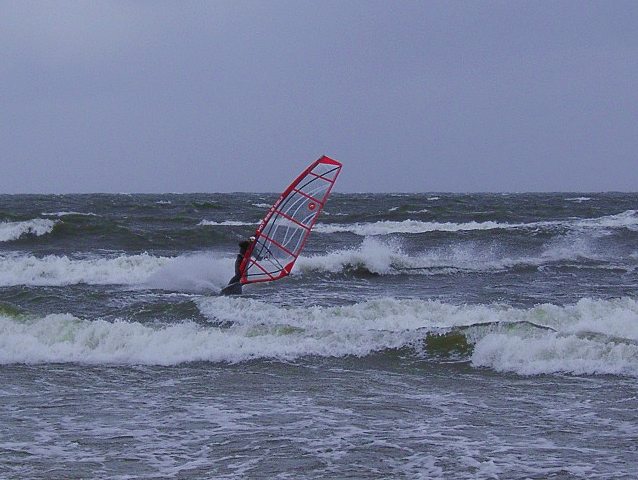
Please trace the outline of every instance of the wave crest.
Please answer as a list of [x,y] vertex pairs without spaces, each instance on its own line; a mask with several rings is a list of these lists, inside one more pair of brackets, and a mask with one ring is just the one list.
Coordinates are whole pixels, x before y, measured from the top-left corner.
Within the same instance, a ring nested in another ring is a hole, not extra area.
[[[67,314],[54,314],[39,318],[0,315],[0,363],[78,362],[83,363],[172,365],[190,361],[240,362],[259,358],[293,360],[309,356],[335,357],[367,355],[408,349],[416,359],[436,358],[441,349],[454,349],[467,356],[473,366],[527,375],[557,373],[638,375],[638,303],[631,299],[601,300],[583,299],[573,305],[561,306],[546,304],[527,309],[519,309],[501,305],[454,305],[433,301],[383,298],[347,306],[298,308],[283,307],[245,298],[211,297],[198,301],[199,310],[211,323],[205,326],[188,320],[162,324],[81,319]],[[397,361],[395,355],[389,355],[389,361]]]
[[24,235],[28,235],[41,236],[50,233],[53,229],[57,222],[49,219],[31,219],[33,220],[14,222],[0,222],[0,242],[7,242],[17,240]]
[[250,222],[230,220],[222,221],[220,222],[208,220],[203,220],[198,223],[198,226],[254,226],[257,224],[254,222]]
[[475,221],[463,223],[445,222],[430,222],[413,220],[395,221],[384,220],[370,223],[340,224],[317,224],[314,229],[321,233],[339,233],[348,232],[363,236],[374,236],[398,233],[411,234],[433,232],[437,231],[448,232],[454,232],[470,230],[485,230],[515,228],[519,225],[490,221],[484,222],[475,222]]
[[423,275],[442,274],[458,272],[491,272],[519,268],[541,268],[546,265],[583,263],[601,268],[610,268],[604,256],[598,253],[591,241],[585,238],[575,238],[567,236],[548,243],[537,254],[518,254],[508,253],[498,246],[467,243],[434,248],[421,252],[410,254],[404,252],[398,240],[382,240],[377,237],[366,237],[358,247],[330,252],[326,254],[299,258],[295,268],[301,273],[310,272],[341,273],[358,273],[379,275],[418,274]]
[[602,230],[618,228],[626,228],[632,230],[638,230],[638,210],[628,210],[621,213],[594,218],[587,218],[532,222],[526,223],[512,223],[492,221],[478,222],[474,221],[457,223],[458,222],[443,222],[421,221],[414,220],[394,221],[385,220],[367,223],[342,224],[334,223],[327,224],[323,223],[315,225],[316,232],[324,233],[343,233],[347,232],[362,236],[377,236],[395,234],[416,234],[434,232],[457,232],[464,231],[528,229],[563,229],[572,230],[595,229]]
[[58,286],[84,283],[97,285],[118,284],[132,285],[141,283],[148,279],[151,274],[171,260],[165,257],[155,257],[148,254],[122,256],[111,258],[72,259],[66,256],[51,255],[39,258],[32,255],[24,256],[0,256],[0,286],[30,285],[39,286]]

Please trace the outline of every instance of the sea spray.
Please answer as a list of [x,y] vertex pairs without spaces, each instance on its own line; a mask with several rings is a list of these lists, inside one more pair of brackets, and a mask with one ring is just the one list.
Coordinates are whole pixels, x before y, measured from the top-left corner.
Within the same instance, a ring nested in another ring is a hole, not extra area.
[[53,229],[57,222],[49,219],[32,219],[32,220],[16,222],[0,222],[0,242],[7,242],[17,240],[23,236],[28,235],[41,236],[50,233]]
[[585,262],[597,268],[608,268],[608,264],[602,263],[611,252],[600,252],[594,240],[576,236],[569,235],[549,240],[535,255],[530,252],[522,253],[508,251],[505,247],[496,243],[488,243],[466,242],[430,248],[426,250],[407,253],[399,239],[383,239],[379,237],[366,237],[357,246],[333,251],[323,254],[301,256],[295,269],[301,274],[308,274],[313,272],[388,275],[410,274],[417,275],[450,274],[455,272],[493,272],[525,267],[535,268],[550,264],[571,264],[575,261]]
[[152,272],[142,284],[147,288],[177,291],[208,292],[220,290],[233,275],[234,258],[214,253],[198,252],[175,257]]

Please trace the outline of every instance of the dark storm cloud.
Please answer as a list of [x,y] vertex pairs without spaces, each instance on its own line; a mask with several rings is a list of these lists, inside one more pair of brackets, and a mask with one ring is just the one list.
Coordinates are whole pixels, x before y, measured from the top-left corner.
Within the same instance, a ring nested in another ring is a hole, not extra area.
[[634,2],[299,2],[7,2],[0,2],[0,61],[2,169],[0,191],[10,192],[279,190],[299,169],[324,152],[346,163],[338,188],[342,191],[515,191],[538,190],[637,190],[636,152],[638,145],[638,4]]

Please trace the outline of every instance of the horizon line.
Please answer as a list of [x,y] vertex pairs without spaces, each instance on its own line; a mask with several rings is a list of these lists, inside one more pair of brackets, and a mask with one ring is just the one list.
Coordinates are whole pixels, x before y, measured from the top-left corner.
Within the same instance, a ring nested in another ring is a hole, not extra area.
[[[331,195],[429,195],[433,194],[442,195],[462,195],[485,194],[506,194],[511,195],[534,194],[603,194],[622,193],[627,194],[638,193],[638,190],[532,190],[510,191],[505,190],[499,191],[480,190],[472,191],[436,191],[355,191],[347,192],[333,191]],[[110,192],[106,191],[84,192],[22,192],[10,193],[0,192],[0,196],[37,195],[147,195],[181,195],[240,194],[271,195],[280,195],[282,192],[270,191],[241,191],[210,191],[174,192]]]

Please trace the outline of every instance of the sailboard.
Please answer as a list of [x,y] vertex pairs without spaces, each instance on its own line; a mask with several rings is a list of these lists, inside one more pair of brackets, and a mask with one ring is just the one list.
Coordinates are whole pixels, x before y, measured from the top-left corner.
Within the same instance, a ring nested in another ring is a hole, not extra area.
[[296,261],[304,247],[315,223],[327,200],[341,170],[343,164],[326,156],[323,156],[310,165],[286,188],[261,221],[254,235],[255,239],[248,249],[240,267],[242,274],[240,284],[274,281],[289,275]]

